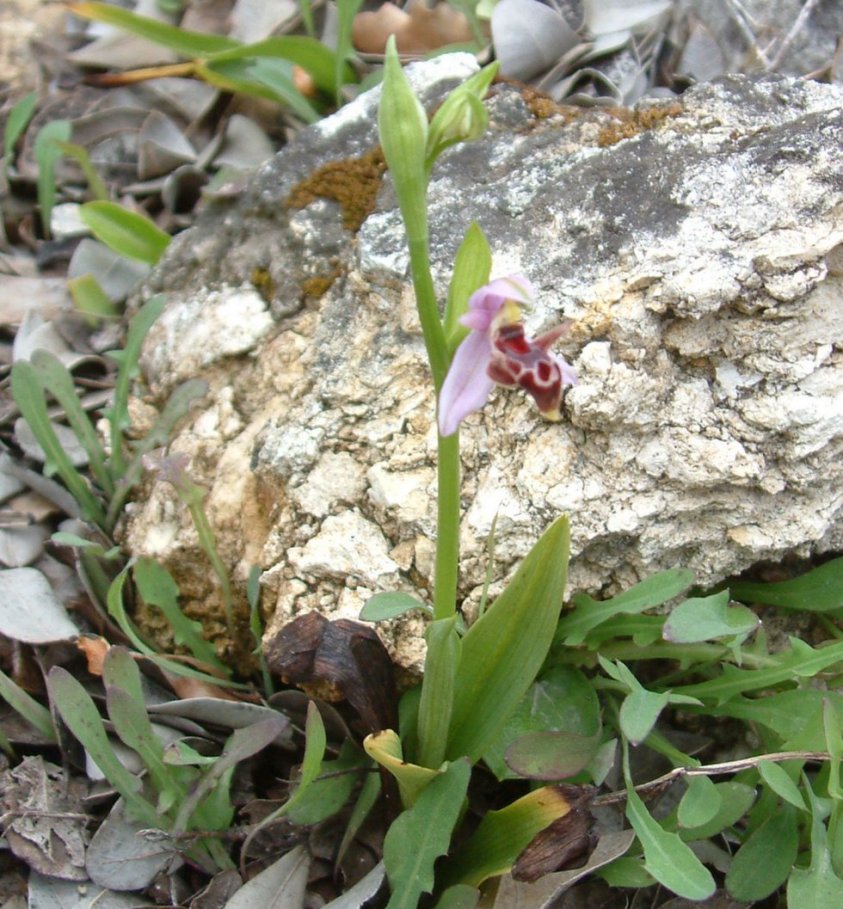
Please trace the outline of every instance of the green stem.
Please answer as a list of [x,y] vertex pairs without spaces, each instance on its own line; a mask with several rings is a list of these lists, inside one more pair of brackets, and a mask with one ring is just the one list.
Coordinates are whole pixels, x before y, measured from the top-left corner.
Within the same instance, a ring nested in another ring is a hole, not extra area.
[[434,587],[434,614],[436,619],[446,618],[454,614],[456,606],[459,554],[460,492],[460,469],[459,436],[457,432],[447,437],[438,436],[438,461],[437,465],[438,479],[437,523],[438,527]]
[[436,394],[440,392],[449,364],[449,356],[429,264],[428,242],[426,235],[418,238],[408,238],[411,272],[422,331],[433,377]]

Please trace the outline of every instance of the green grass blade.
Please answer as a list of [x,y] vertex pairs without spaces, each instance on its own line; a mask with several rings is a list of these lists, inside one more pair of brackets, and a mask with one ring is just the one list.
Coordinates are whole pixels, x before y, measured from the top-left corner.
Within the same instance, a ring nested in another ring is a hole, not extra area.
[[44,125],[37,134],[34,145],[34,154],[38,168],[37,191],[42,230],[45,237],[49,238],[51,234],[51,214],[56,200],[55,166],[63,153],[59,143],[69,141],[72,131],[71,124],[65,120],[54,120]]
[[333,75],[335,104],[338,108],[342,106],[342,89],[345,82],[352,81],[347,78],[349,68],[347,62],[354,50],[352,42],[352,27],[354,18],[360,7],[363,0],[338,0],[337,9],[338,14],[337,33],[337,48],[334,57],[334,71]]
[[90,469],[96,481],[108,498],[114,493],[114,483],[106,462],[106,455],[95,429],[79,400],[71,374],[56,356],[46,350],[37,350],[32,355],[31,362],[38,375],[42,388],[47,389],[64,410],[67,420],[88,455]]
[[475,762],[493,742],[536,677],[550,647],[559,617],[567,575],[569,532],[567,516],[556,520],[545,532],[528,555],[505,590],[468,631],[462,641],[462,657],[454,685],[454,702],[446,755],[450,759],[465,755]]
[[8,173],[17,142],[24,132],[31,119],[37,105],[37,92],[33,91],[21,98],[12,108],[9,114],[4,131],[4,164],[6,172]]
[[96,200],[107,200],[109,196],[105,183],[99,175],[91,162],[89,154],[85,147],[75,143],[62,141],[58,143],[62,153],[76,161],[83,173],[88,183],[88,187],[91,194]]
[[84,516],[105,529],[106,515],[100,503],[91,491],[86,481],[73,465],[66,454],[53,429],[49,416],[44,393],[37,372],[29,362],[19,360],[12,368],[11,387],[14,400],[48,459],[78,504]]
[[0,696],[19,714],[25,719],[46,739],[51,742],[57,742],[50,711],[33,698],[11,678],[0,670]]
[[130,33],[171,49],[188,58],[203,57],[238,46],[238,41],[221,36],[182,29],[151,18],[135,14],[108,3],[96,2],[80,2],[71,4],[69,8],[71,13],[82,18],[116,26]]
[[170,235],[160,229],[148,218],[136,212],[130,211],[119,204],[107,201],[95,201],[83,204],[79,210],[80,217],[98,240],[120,255],[152,265],[158,262],[171,241]]

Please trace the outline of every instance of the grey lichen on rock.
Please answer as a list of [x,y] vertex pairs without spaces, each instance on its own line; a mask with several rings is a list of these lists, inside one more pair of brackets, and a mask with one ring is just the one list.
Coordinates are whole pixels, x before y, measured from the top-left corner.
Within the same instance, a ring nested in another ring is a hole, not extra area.
[[[837,87],[795,80],[733,77],[689,90],[678,102],[623,112],[563,109],[537,120],[517,87],[496,85],[489,100],[490,128],[483,140],[450,150],[435,169],[430,188],[431,250],[439,297],[444,297],[455,250],[473,219],[485,230],[493,249],[495,276],[522,271],[540,292],[527,326],[536,332],[567,316],[575,325],[559,346],[579,370],[580,383],[567,393],[564,422],[546,425],[525,398],[503,389],[463,426],[464,501],[462,595],[471,606],[484,582],[486,536],[497,514],[496,577],[503,580],[555,516],[567,511],[572,527],[571,589],[617,590],[659,569],[681,564],[706,584],[763,559],[842,548],[843,311],[843,92]],[[150,388],[159,401],[190,373],[210,382],[206,411],[190,418],[170,446],[192,456],[194,477],[209,487],[207,507],[223,556],[240,582],[254,563],[264,568],[264,602],[274,630],[294,615],[317,608],[329,617],[354,617],[371,592],[398,588],[426,596],[433,573],[435,408],[410,286],[403,233],[388,178],[356,235],[344,228],[340,203],[322,196],[299,210],[285,206],[295,188],[326,163],[361,159],[376,144],[373,95],[365,97],[306,132],[258,172],[240,200],[213,205],[196,226],[179,237],[145,290],[166,292],[169,307],[147,342],[143,363]],[[125,537],[132,552],[162,557],[175,575],[188,574],[187,598],[213,600],[213,580],[179,566],[202,560],[187,519],[160,484],[134,506]],[[174,326],[182,312],[197,322],[219,319],[233,293],[242,295],[244,324],[218,329],[220,346],[187,352]],[[411,68],[431,103],[475,65],[457,54]],[[380,630],[400,665],[417,672],[421,664],[421,618],[410,617]],[[333,275],[318,300],[302,290],[307,279]]]

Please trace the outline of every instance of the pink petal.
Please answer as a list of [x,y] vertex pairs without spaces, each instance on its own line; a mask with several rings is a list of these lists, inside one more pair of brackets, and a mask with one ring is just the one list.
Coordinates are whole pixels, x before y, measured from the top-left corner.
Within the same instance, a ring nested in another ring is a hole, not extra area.
[[477,331],[472,331],[459,346],[456,351],[440,393],[438,418],[440,434],[444,437],[455,433],[460,422],[469,414],[481,408],[485,403],[494,384],[487,374],[487,369],[491,356],[491,347],[487,334]]
[[510,299],[523,304],[528,304],[534,299],[535,291],[531,283],[521,274],[515,274],[504,278],[499,278],[480,288],[469,298],[468,311],[459,320],[462,325],[477,331],[488,331],[495,316],[503,305],[505,300]]

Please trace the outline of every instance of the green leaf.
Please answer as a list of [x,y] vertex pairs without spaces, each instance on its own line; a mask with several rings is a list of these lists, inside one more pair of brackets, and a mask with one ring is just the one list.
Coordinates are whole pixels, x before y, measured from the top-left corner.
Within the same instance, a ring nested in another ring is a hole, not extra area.
[[350,68],[347,63],[348,58],[354,53],[352,38],[353,21],[362,3],[362,0],[345,0],[337,5],[337,27],[336,52],[334,56],[334,72],[333,76],[334,88],[334,98],[337,108],[341,107],[343,102],[342,88],[344,83],[348,82],[348,72]]
[[128,811],[138,820],[154,828],[160,827],[158,813],[154,806],[139,794],[140,781],[120,764],[108,739],[102,720],[92,700],[82,686],[71,674],[61,667],[53,667],[48,675],[47,684],[50,700],[71,732],[85,748],[104,775],[124,799]]
[[0,697],[19,714],[26,720],[49,742],[56,742],[57,740],[50,711],[32,697],[12,679],[0,670]]
[[321,762],[319,774],[288,808],[286,816],[292,823],[303,826],[312,826],[338,813],[347,803],[360,779],[362,773],[366,773],[373,766],[369,758],[348,740],[343,745],[339,756],[334,760]]
[[148,218],[136,212],[130,211],[118,204],[106,201],[94,201],[82,205],[79,210],[81,219],[97,239],[118,254],[153,265],[158,262],[171,241],[170,235],[161,230]]
[[435,909],[475,909],[478,903],[480,896],[480,892],[476,888],[461,884],[458,884],[448,888],[442,895],[436,904]]
[[239,46],[237,41],[217,35],[183,29],[156,20],[149,17],[137,15],[108,3],[96,2],[80,2],[70,4],[70,12],[80,17],[116,26],[130,33],[147,39],[162,46],[167,47],[186,57],[203,57],[228,50]]
[[464,755],[475,761],[491,746],[537,675],[549,650],[561,607],[567,575],[569,532],[567,516],[562,516],[548,528],[527,556],[504,591],[478,620],[469,629],[462,640],[462,657],[455,681],[454,702],[446,756],[452,759]]
[[459,324],[459,319],[466,313],[469,299],[474,292],[489,282],[492,262],[491,251],[487,240],[482,230],[476,222],[472,222],[457,252],[454,263],[454,268],[448,291],[443,324],[449,349],[452,353],[470,330]]
[[471,772],[469,761],[461,759],[451,763],[429,783],[419,796],[413,807],[404,811],[391,825],[384,840],[383,855],[392,894],[387,909],[416,909],[421,894],[432,892],[434,884],[433,865],[437,858],[448,851],[452,832],[461,815]]
[[92,493],[86,481],[76,469],[66,454],[52,426],[38,372],[29,362],[21,360],[14,364],[11,375],[11,389],[15,402],[46,455],[48,465],[52,465],[78,504],[84,517],[102,527],[106,528],[106,515],[99,501]]
[[663,638],[674,643],[695,643],[727,637],[744,637],[756,630],[761,620],[748,608],[741,606],[729,607],[730,596],[728,589],[708,597],[687,599],[674,608],[666,620],[663,629]]
[[[305,123],[309,124],[317,122],[321,117],[320,113],[296,88],[291,64],[287,61],[271,59],[258,59],[248,65],[248,75],[255,80],[262,86],[274,93],[279,103],[285,105]],[[221,65],[217,64],[218,71]]]
[[803,776],[806,791],[811,804],[812,823],[811,828],[811,861],[809,869],[795,868],[788,881],[787,892],[788,906],[800,909],[828,909],[828,907],[843,905],[843,880],[835,873],[827,840],[827,833],[824,821],[826,809],[816,797],[806,777]]
[[444,759],[457,675],[461,659],[462,643],[457,628],[457,614],[447,618],[433,621],[427,628],[425,635],[427,649],[417,724],[419,748],[417,763],[436,770]]
[[13,158],[15,146],[18,140],[24,132],[31,119],[37,105],[37,92],[33,91],[22,97],[10,110],[4,131],[4,159],[5,169],[8,174]]
[[412,807],[423,792],[440,771],[409,762],[404,759],[402,741],[393,730],[384,730],[369,735],[364,739],[363,747],[372,758],[394,776],[397,781],[402,802],[405,807]]
[[604,601],[598,601],[584,594],[577,594],[572,601],[573,609],[560,621],[556,637],[570,646],[577,646],[583,643],[588,633],[606,621],[620,614],[635,614],[664,603],[688,589],[693,582],[693,573],[686,569],[670,569],[656,574],[615,597]]
[[30,361],[43,388],[48,391],[64,410],[68,422],[88,455],[90,469],[96,481],[107,496],[112,496],[114,489],[114,482],[106,464],[106,456],[98,435],[79,400],[73,379],[69,371],[55,355],[44,349],[34,351]]
[[51,237],[51,214],[56,200],[55,166],[63,153],[59,144],[70,139],[72,130],[70,122],[65,120],[54,120],[46,124],[39,130],[34,143],[34,153],[38,169],[37,190],[42,229],[45,237]]
[[100,319],[113,318],[119,316],[119,311],[105,292],[100,284],[94,276],[88,273],[67,280],[67,287],[76,308],[85,318],[88,325],[96,325]]
[[774,583],[763,583],[738,580],[730,583],[730,590],[733,598],[750,603],[761,603],[788,609],[794,609],[811,612],[823,612],[830,611],[843,607],[843,556],[832,560],[807,572],[798,578]]
[[[500,780],[523,776],[545,779],[561,779],[579,772],[572,767],[580,764],[586,753],[596,750],[601,731],[600,704],[594,687],[581,671],[572,667],[553,667],[545,673],[529,688],[495,742],[483,754],[484,761]],[[532,760],[530,750],[535,744],[538,750]],[[536,742],[535,735],[543,737]]]
[[756,766],[763,781],[782,799],[802,811],[806,811],[807,807],[803,797],[796,784],[783,766],[773,761],[762,761]]
[[[679,829],[679,835],[684,841],[705,840],[720,833],[735,824],[749,811],[756,797],[755,789],[748,785],[733,781],[715,784],[718,807],[717,813],[707,822],[697,827],[691,826]],[[678,821],[682,824],[681,816]]]
[[624,700],[620,710],[619,720],[622,733],[633,745],[637,745],[644,741],[652,730],[661,712],[669,703],[667,693],[658,693],[640,689],[630,693]]
[[736,899],[752,903],[763,899],[774,892],[788,878],[797,855],[799,834],[796,813],[790,806],[785,805],[754,830],[735,855],[726,877],[726,888]]
[[687,789],[679,803],[677,817],[680,826],[687,829],[700,827],[710,823],[713,819],[717,817],[722,807],[722,799],[721,792],[710,778],[706,776],[695,776],[690,778]]
[[62,141],[58,143],[63,155],[76,161],[83,173],[87,181],[90,194],[97,200],[108,200],[108,191],[106,185],[95,169],[90,159],[89,153],[85,147],[75,143]]
[[368,599],[361,610],[359,617],[361,620],[374,622],[388,620],[412,610],[419,609],[427,613],[431,612],[431,608],[415,597],[407,593],[397,591],[377,593]]
[[628,788],[626,815],[643,847],[645,859],[644,865],[647,871],[660,883],[676,894],[689,900],[704,901],[714,893],[716,886],[710,873],[677,834],[666,831],[648,812],[643,802],[634,789]]

